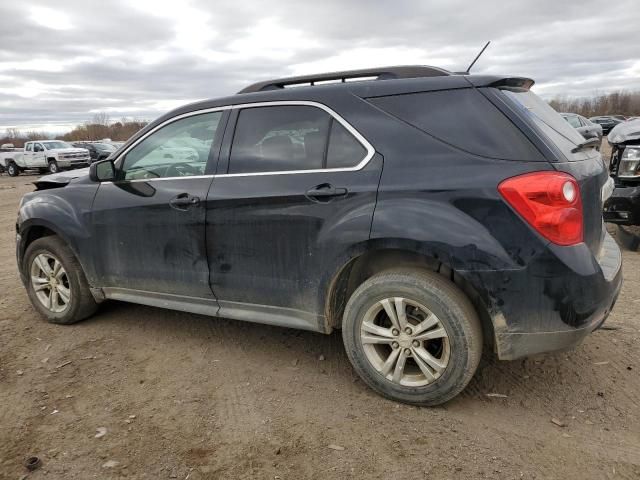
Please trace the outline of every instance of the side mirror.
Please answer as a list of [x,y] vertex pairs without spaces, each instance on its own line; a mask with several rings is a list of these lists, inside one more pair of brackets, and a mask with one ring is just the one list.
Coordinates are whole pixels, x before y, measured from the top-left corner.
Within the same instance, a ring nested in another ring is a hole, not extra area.
[[115,166],[112,160],[104,160],[92,163],[89,168],[89,176],[92,181],[96,182],[111,181],[115,180]]

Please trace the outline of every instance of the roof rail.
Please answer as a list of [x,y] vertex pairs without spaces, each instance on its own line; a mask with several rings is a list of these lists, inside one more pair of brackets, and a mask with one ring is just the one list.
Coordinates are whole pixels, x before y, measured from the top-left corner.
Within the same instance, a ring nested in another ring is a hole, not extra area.
[[428,77],[445,76],[451,75],[451,72],[437,67],[415,65],[417,66],[395,66],[366,69],[344,71],[311,75],[284,78],[259,82],[253,84],[241,90],[237,93],[246,93],[280,89],[290,86],[314,85],[319,82],[344,82],[357,79],[368,80],[372,79],[379,80]]

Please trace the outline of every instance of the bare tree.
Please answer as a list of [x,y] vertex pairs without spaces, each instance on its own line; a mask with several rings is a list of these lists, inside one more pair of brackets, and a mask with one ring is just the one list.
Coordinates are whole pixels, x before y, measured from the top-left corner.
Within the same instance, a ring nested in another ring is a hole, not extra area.
[[569,97],[565,95],[557,96],[549,102],[554,109],[560,112],[566,112],[577,113],[586,117],[617,114],[627,116],[640,116],[640,91],[631,92],[629,91],[617,91],[606,94],[596,93],[588,97]]

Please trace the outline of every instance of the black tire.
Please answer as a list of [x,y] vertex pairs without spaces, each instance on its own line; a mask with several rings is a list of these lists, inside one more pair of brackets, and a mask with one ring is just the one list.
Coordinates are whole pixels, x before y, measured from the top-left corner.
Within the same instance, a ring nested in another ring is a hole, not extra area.
[[[366,384],[382,395],[393,400],[419,406],[433,406],[441,404],[453,398],[463,390],[474,375],[482,355],[483,337],[481,323],[473,306],[466,296],[456,285],[437,273],[419,269],[406,268],[386,271],[374,275],[357,288],[348,301],[343,318],[342,333],[347,354],[354,368]],[[361,339],[360,329],[366,312],[381,300],[392,297],[402,297],[421,304],[435,314],[447,333],[450,349],[448,364],[440,376],[435,381],[423,386],[405,386],[388,379],[374,367],[367,357]]]
[[48,169],[49,173],[54,174],[59,172],[59,167],[56,160],[49,160],[48,163]]
[[13,162],[11,162],[7,167],[7,172],[9,176],[14,177],[18,176],[20,172],[19,167]]
[[[95,313],[98,305],[91,293],[81,265],[66,244],[58,236],[48,236],[36,240],[28,246],[24,256],[23,269],[27,278],[27,292],[32,304],[39,314],[52,323],[61,324],[72,324],[88,317]],[[31,267],[36,257],[43,253],[51,255],[59,261],[67,274],[68,286],[71,293],[70,299],[64,311],[56,313],[48,309],[38,298],[31,281]]]

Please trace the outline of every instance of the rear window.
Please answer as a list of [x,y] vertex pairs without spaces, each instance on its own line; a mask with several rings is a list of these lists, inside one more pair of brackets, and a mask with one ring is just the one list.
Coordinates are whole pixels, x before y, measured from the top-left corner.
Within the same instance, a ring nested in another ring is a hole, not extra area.
[[494,158],[521,160],[541,160],[540,153],[520,130],[488,100],[478,90],[466,89],[415,93],[373,98],[367,100],[398,118],[426,133],[458,148],[477,155]]
[[521,113],[530,118],[543,133],[569,158],[575,157],[571,152],[574,147],[584,141],[582,135],[576,130],[555,110],[545,101],[530,91],[515,91],[503,90],[504,94],[511,99],[516,106],[520,107]]

